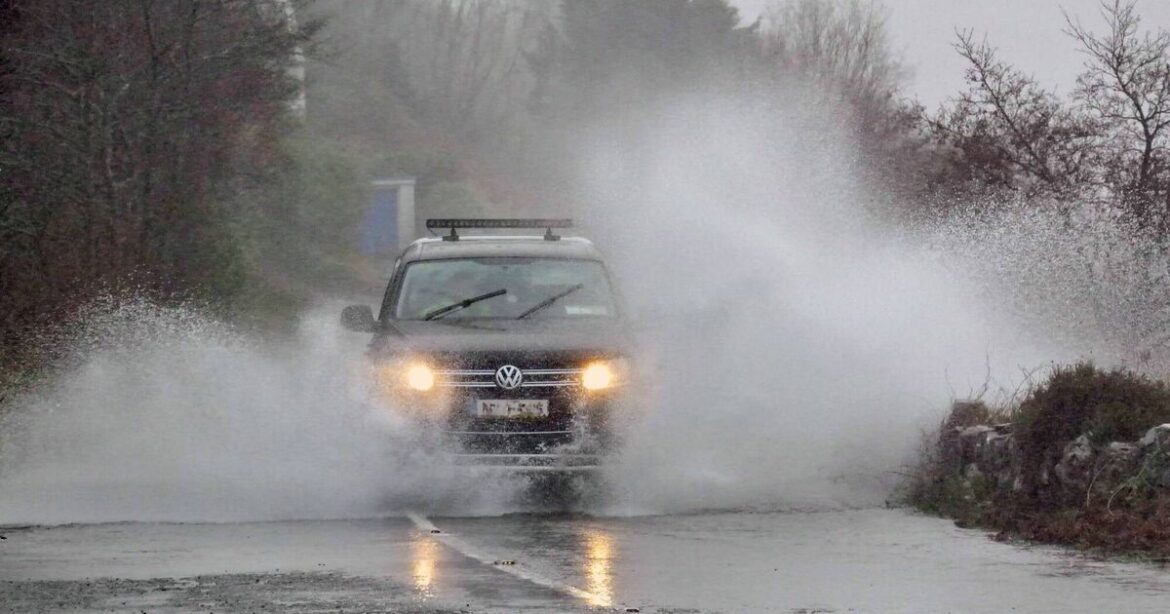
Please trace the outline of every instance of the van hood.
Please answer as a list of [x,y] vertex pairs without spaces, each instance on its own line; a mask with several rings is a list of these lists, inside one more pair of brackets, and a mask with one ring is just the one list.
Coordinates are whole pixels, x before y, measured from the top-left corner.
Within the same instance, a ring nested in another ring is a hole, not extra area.
[[414,320],[393,321],[375,339],[371,349],[380,352],[412,351],[434,353],[485,352],[569,352],[600,355],[625,354],[630,350],[628,330],[620,321],[606,318],[594,318],[526,320],[476,319],[459,318],[428,321]]

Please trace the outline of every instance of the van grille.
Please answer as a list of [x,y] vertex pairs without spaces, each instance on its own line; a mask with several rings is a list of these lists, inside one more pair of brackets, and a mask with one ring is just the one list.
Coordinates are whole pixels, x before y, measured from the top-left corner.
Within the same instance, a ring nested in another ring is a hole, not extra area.
[[[495,378],[497,371],[490,369],[454,369],[435,371],[437,385],[442,387],[455,388],[499,388]],[[522,381],[520,388],[559,388],[579,386],[582,369],[521,369]]]

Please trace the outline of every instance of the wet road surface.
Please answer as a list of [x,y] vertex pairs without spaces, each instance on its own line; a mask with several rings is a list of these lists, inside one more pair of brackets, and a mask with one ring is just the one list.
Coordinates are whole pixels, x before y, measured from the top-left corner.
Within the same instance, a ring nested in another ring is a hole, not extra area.
[[1170,604],[1170,571],[1156,565],[1099,561],[1059,549],[996,544],[984,532],[958,529],[948,522],[899,510],[874,509],[791,513],[718,513],[677,516],[618,518],[519,515],[479,518],[401,518],[237,524],[114,524],[0,529],[0,611],[230,612],[235,611],[560,612],[593,611],[691,612],[1047,612],[1162,611]]

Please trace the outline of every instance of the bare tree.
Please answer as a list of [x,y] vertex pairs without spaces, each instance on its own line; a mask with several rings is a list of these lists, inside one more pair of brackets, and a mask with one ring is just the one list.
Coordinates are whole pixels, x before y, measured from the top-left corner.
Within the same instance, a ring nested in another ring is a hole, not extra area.
[[1165,227],[1170,221],[1166,219],[1170,209],[1170,63],[1170,31],[1140,32],[1141,21],[1133,0],[1114,0],[1101,3],[1101,13],[1108,26],[1107,32],[1098,36],[1066,14],[1066,33],[1078,41],[1087,59],[1084,72],[1078,79],[1076,97],[1106,124],[1105,146],[1109,156],[1108,178],[1132,214],[1142,223]]
[[888,13],[878,0],[775,0],[768,8],[758,33],[763,60],[781,88],[801,87],[822,96],[841,118],[841,125],[857,139],[861,163],[858,169],[871,185],[884,188],[873,192],[875,200],[884,200],[886,209],[908,214],[923,195],[935,190],[935,154],[927,145],[926,133],[921,128],[921,110],[919,105],[902,97],[900,91],[906,71],[900,59],[891,49],[886,24]]
[[760,33],[761,44],[765,56],[772,65],[786,72],[807,75],[855,101],[883,106],[897,89],[906,71],[891,52],[885,25],[887,14],[881,5],[871,0],[784,0],[775,2],[768,7]]
[[550,23],[555,4],[512,0],[439,0],[409,2],[394,22],[386,24],[401,53],[419,109],[424,115],[447,125],[455,135],[474,138],[477,132],[515,118],[522,110],[533,86],[533,81],[525,63],[525,52],[536,45],[538,37]]
[[972,31],[959,32],[954,47],[968,63],[966,74],[968,89],[927,121],[937,138],[955,151],[965,179],[981,184],[1021,190],[1027,194],[1045,194],[1063,197],[1078,193],[1095,183],[1095,161],[1098,127],[1093,119],[1063,103],[1050,91],[1042,87],[1033,79],[1000,60],[987,40],[976,41]]

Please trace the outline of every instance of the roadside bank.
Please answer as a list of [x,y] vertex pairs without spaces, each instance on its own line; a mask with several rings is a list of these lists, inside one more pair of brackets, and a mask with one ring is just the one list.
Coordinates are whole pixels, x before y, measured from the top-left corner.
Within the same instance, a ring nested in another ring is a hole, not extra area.
[[1057,368],[1019,402],[995,409],[979,401],[956,401],[937,432],[928,437],[919,463],[907,480],[906,499],[919,510],[954,519],[957,525],[992,529],[1000,540],[1020,539],[1065,545],[1111,554],[1132,554],[1155,559],[1170,559],[1170,392],[1164,382],[1123,370],[1106,371],[1085,363]]

